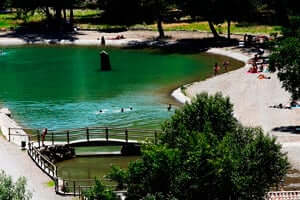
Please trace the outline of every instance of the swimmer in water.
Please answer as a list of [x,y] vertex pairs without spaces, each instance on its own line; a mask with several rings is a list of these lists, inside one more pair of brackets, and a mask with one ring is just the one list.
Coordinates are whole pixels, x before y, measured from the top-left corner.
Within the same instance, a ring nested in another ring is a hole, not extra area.
[[133,110],[133,108],[131,107],[128,109]]
[[172,107],[172,106],[173,105],[169,104],[167,109],[169,110],[167,111],[171,111]]
[[124,112],[124,108],[121,108],[121,112]]
[[100,113],[104,112],[100,109],[99,112]]

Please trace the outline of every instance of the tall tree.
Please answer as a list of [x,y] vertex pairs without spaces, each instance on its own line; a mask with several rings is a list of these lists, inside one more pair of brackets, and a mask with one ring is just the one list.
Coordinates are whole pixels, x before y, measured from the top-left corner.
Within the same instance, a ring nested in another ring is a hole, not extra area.
[[244,20],[251,16],[251,15],[255,10],[255,3],[251,0],[230,0],[226,1],[222,0],[208,0],[204,1],[194,0],[189,0],[185,1],[178,1],[178,3],[186,12],[192,16],[198,16],[202,17],[207,20],[212,33],[216,39],[220,37],[215,28],[214,24],[222,23],[226,21],[228,25],[227,27],[228,37],[230,39],[231,32],[230,30],[232,21],[237,21]]
[[270,57],[270,70],[273,72],[278,71],[278,76],[283,86],[287,91],[291,93],[293,99],[296,100],[300,98],[300,38],[293,37],[287,38],[279,42]]
[[216,200],[221,199],[243,199],[247,200],[258,199],[263,199],[266,193],[270,188],[279,184],[285,175],[289,166],[286,155],[281,152],[281,146],[277,144],[276,139],[271,138],[263,133],[262,129],[258,128],[246,128],[240,125],[234,117],[232,111],[232,105],[228,98],[224,98],[219,94],[211,97],[206,94],[202,94],[193,99],[192,104],[186,104],[182,109],[178,110],[170,120],[167,120],[163,127],[163,133],[158,144],[148,144],[143,147],[141,159],[135,162],[130,164],[126,175],[118,170],[113,170],[120,175],[109,177],[117,177],[117,181],[123,176],[128,188],[128,200],[148,199],[165,200],[183,199],[187,200],[208,199]]
[[145,10],[147,14],[151,14],[147,16],[144,16],[145,18],[147,20],[146,18],[149,17],[153,16],[157,24],[157,28],[159,33],[159,38],[164,38],[165,36],[165,34],[163,29],[163,25],[164,16],[174,5],[174,0],[141,0],[142,9]]

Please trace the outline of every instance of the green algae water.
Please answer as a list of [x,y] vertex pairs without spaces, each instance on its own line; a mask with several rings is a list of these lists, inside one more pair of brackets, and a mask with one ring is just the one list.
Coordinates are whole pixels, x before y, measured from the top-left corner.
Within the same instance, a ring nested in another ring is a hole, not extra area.
[[[171,90],[183,84],[209,76],[212,72],[212,67],[216,61],[221,63],[225,58],[204,54],[185,55],[177,54],[161,54],[157,52],[146,50],[105,49],[109,53],[113,70],[109,72],[101,72],[99,52],[104,49],[94,47],[87,47],[28,46],[24,47],[6,48],[0,56],[0,103],[12,110],[14,116],[23,126],[31,128],[67,129],[99,125],[104,126],[135,127],[141,127],[145,128],[158,127],[161,122],[169,117],[173,113],[167,111],[167,105],[171,100],[168,96]],[[121,108],[125,108],[125,112],[120,112]]]
[[112,157],[102,157],[88,158],[90,157],[83,158],[77,158],[59,163],[57,163],[58,171],[58,176],[67,179],[77,180],[82,179],[93,179],[96,177],[101,179],[105,178],[103,177],[108,174],[111,168],[111,166],[116,165],[114,166],[119,166],[125,170],[128,166],[129,162],[137,160],[140,157],[133,156],[125,157],[119,156],[116,156]]

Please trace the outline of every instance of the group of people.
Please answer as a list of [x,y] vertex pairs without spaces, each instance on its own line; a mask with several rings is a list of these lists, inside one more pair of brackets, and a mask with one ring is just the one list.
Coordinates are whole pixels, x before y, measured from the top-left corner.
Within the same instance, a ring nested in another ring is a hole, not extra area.
[[[251,64],[253,65],[249,68],[248,73],[254,73],[269,72],[268,68],[267,59],[262,57],[262,56],[264,52],[263,50],[259,49],[257,54],[255,54],[254,58],[250,59],[249,64]],[[266,76],[263,74],[259,74],[257,78],[260,79],[270,79],[270,77]]]
[[269,106],[272,108],[285,109],[300,108],[300,102],[298,102],[294,100],[292,100],[290,104],[286,105],[280,104],[272,106]]
[[[219,72],[221,69],[221,67],[217,64],[219,63],[215,63],[214,68],[214,75],[216,76]],[[228,68],[230,63],[227,59],[227,61],[224,61],[223,64],[224,71],[227,72],[228,70]]]

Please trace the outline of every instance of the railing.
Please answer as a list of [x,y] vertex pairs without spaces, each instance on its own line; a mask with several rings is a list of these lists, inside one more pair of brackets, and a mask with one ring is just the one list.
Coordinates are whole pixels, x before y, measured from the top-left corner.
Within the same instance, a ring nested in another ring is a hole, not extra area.
[[272,192],[268,192],[266,198],[266,200],[300,200],[300,191],[276,191]]
[[91,127],[89,128],[82,128],[69,130],[57,131],[48,131],[44,137],[41,133],[41,131],[37,131],[36,134],[33,134],[30,139],[38,142],[38,146],[40,147],[43,139],[49,144],[70,144],[78,142],[92,142],[96,140],[111,141],[127,143],[131,142],[136,143],[142,142],[148,139],[153,140],[156,144],[157,140],[157,137],[161,130],[134,129],[125,128],[99,127]]
[[[28,154],[38,167],[54,181],[56,194],[79,196],[81,199],[85,199],[82,195],[84,191],[91,188],[95,184],[95,179],[72,180],[58,178],[58,171],[56,165],[43,155],[40,152],[42,140],[41,130],[26,129],[18,128],[8,128],[8,139],[10,142],[12,137],[16,137],[20,138],[25,137],[28,145]],[[156,144],[159,130],[132,129],[109,127],[93,127],[91,128],[85,128],[60,131],[48,131],[47,135],[45,136],[44,141],[54,145],[55,144],[69,144],[83,141],[86,142],[92,142],[96,140],[103,139],[103,141],[115,141],[125,143],[133,142],[135,143],[142,142],[148,139],[153,140]],[[124,199],[124,195],[127,191],[115,191],[117,195]],[[116,185],[110,184],[105,185],[114,189],[116,188]],[[19,134],[15,131],[21,131],[26,134]]]
[[40,152],[38,148],[34,147],[33,143],[29,142],[28,145],[28,154],[36,164],[41,169],[51,178],[54,180],[58,179],[57,178],[57,169],[56,165],[49,160],[43,155]]

